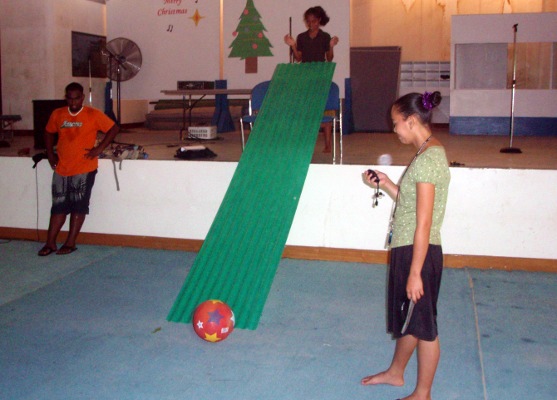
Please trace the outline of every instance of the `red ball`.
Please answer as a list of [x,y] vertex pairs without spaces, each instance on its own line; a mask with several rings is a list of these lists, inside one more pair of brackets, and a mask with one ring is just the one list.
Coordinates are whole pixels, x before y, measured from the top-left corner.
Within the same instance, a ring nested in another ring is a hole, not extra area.
[[230,307],[225,303],[219,300],[214,299],[208,300],[198,305],[194,312],[192,321],[195,332],[201,338],[209,342],[216,342],[224,340],[233,330],[235,321],[234,314]]

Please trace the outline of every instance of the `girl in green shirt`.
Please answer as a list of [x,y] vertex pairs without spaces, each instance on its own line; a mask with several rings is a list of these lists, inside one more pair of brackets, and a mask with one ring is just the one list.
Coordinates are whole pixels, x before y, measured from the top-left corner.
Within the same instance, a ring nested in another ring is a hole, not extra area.
[[395,132],[402,143],[415,146],[416,153],[397,184],[381,171],[367,171],[364,176],[371,185],[377,185],[391,196],[395,202],[391,223],[390,239],[391,251],[387,302],[388,330],[397,341],[391,365],[387,370],[361,379],[363,385],[388,384],[401,387],[404,383],[404,371],[413,352],[417,349],[418,365],[417,383],[414,392],[403,399],[431,399],[431,390],[440,354],[437,324],[437,302],[443,266],[440,230],[445,212],[450,175],[444,148],[437,138],[433,137],[430,127],[432,109],[441,102],[440,92],[410,93],[398,99],[392,106],[391,115]]

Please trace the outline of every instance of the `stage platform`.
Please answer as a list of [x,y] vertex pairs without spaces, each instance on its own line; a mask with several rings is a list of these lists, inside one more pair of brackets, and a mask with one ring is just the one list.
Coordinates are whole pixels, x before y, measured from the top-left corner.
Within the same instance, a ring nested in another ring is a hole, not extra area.
[[[462,166],[470,168],[534,169],[557,170],[557,137],[535,136],[514,136],[513,146],[521,149],[523,154],[500,154],[500,149],[509,146],[509,136],[481,135],[450,135],[448,125],[434,125],[433,132],[445,145],[449,161],[455,163],[453,166]],[[148,160],[172,160],[179,147],[192,144],[202,144],[217,154],[213,161],[237,162],[242,154],[240,131],[219,134],[217,140],[195,141],[180,141],[179,131],[151,131],[143,128],[124,129],[116,138],[118,142],[135,144],[143,146],[148,154]],[[344,152],[343,163],[347,165],[372,165],[377,164],[378,157],[383,154],[391,154],[394,165],[406,165],[414,154],[414,149],[400,143],[394,133],[352,133],[343,137]],[[20,136],[16,135],[8,148],[0,148],[0,157],[24,155],[30,157],[41,150],[33,149],[34,141],[32,136]],[[323,137],[321,132],[312,159],[312,164],[332,164],[332,155],[323,153]]]
[[[557,180],[557,137],[515,137],[513,145],[522,150],[521,154],[500,153],[500,149],[508,146],[508,137],[449,135],[447,126],[435,126],[434,132],[446,146],[449,161],[453,163],[447,211],[443,228],[443,244],[447,266],[557,272],[557,248],[550,243],[557,233],[555,224],[557,189],[552,183]],[[205,161],[185,161],[174,158],[177,149],[186,144],[200,143],[179,141],[179,131],[149,131],[142,129],[128,129],[116,136],[118,141],[144,146],[149,156],[146,160],[126,160],[119,166],[107,160],[101,160],[92,201],[94,208],[80,236],[80,243],[189,250],[197,251],[207,234],[242,153],[240,133],[236,132],[220,134],[217,140],[201,142],[218,155]],[[394,134],[355,133],[344,136],[344,165],[332,165],[331,154],[322,154],[323,138],[319,135],[296,215],[287,242],[285,255],[294,258],[386,263],[387,255],[384,244],[392,202],[388,197],[375,208],[371,207],[372,189],[363,183],[361,173],[369,167],[382,170],[396,180],[415,152],[410,146],[402,145]],[[15,136],[10,148],[0,148],[0,188],[0,203],[4,206],[0,221],[0,237],[43,241],[48,224],[52,170],[44,160],[34,170],[31,155],[41,151],[33,149],[33,136]],[[378,156],[387,153],[393,156],[393,166],[378,166]]]

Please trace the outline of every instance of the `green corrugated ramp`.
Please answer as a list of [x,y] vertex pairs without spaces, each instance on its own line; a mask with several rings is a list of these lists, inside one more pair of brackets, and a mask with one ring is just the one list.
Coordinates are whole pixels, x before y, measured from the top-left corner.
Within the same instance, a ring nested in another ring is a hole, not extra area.
[[213,223],[167,319],[174,322],[191,322],[192,313],[197,305],[208,299],[219,299],[227,303],[235,313],[237,328],[256,329],[289,233],[313,153],[334,70],[335,63],[281,64],[277,66],[253,130]]

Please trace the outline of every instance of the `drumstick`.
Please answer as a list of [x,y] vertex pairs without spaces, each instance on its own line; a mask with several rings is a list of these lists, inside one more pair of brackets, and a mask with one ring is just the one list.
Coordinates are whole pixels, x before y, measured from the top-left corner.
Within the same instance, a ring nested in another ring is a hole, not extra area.
[[[289,34],[291,38],[292,36],[292,17],[289,17]],[[289,45],[289,55],[290,63],[293,63],[293,51],[291,47]]]

